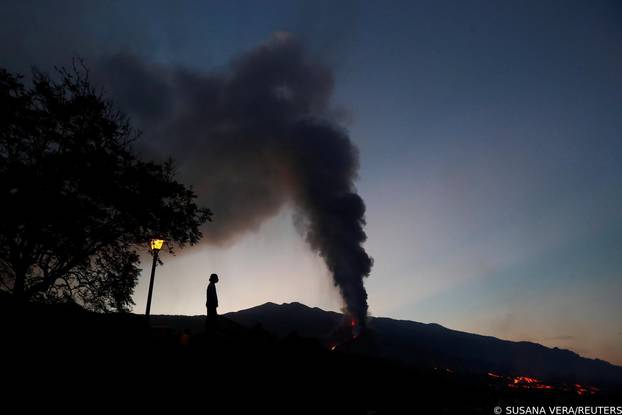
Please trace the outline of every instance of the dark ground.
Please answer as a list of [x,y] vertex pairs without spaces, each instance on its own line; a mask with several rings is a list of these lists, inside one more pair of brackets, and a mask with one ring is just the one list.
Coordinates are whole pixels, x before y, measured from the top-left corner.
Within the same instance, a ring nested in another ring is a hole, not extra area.
[[[579,396],[576,391],[523,389],[507,387],[507,381],[489,376],[454,372],[441,368],[422,367],[359,354],[356,349],[345,344],[332,351],[322,342],[293,335],[279,337],[258,327],[247,328],[221,316],[216,327],[209,334],[195,328],[191,333],[178,328],[149,325],[143,316],[130,314],[92,314],[74,306],[18,305],[2,302],[3,399],[5,408],[17,407],[19,413],[55,409],[73,412],[128,411],[188,412],[197,410],[214,413],[349,413],[367,414],[402,413],[475,413],[492,414],[494,406],[519,405],[622,405],[620,392],[603,392],[593,395]],[[364,335],[357,342],[366,342]]]

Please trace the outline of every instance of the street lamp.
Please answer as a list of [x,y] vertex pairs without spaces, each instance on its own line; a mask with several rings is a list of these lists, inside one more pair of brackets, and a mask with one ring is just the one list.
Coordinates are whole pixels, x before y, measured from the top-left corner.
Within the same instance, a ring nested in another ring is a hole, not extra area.
[[153,260],[150,281],[145,316],[149,317],[150,313],[152,294],[154,281],[155,271],[157,265],[158,257],[159,252],[163,245],[164,240],[160,239],[152,239],[149,243],[150,250],[153,256]]

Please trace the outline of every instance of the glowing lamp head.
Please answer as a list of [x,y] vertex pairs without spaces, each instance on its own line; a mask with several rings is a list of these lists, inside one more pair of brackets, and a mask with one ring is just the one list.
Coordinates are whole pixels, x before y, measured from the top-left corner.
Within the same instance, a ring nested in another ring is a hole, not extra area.
[[151,239],[149,245],[151,250],[154,251],[158,251],[162,248],[164,241],[165,240],[159,239]]

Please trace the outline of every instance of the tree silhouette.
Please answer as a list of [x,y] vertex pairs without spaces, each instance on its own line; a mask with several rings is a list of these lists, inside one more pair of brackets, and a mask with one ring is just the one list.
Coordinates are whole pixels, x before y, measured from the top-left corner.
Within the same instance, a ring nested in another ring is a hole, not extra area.
[[196,205],[193,191],[175,180],[171,161],[162,164],[139,160],[131,145],[139,135],[126,118],[90,84],[86,67],[74,64],[72,70],[58,69],[54,77],[33,70],[32,84],[25,85],[21,77],[0,68],[0,252],[0,286],[20,299],[52,302],[73,300],[92,310],[126,310],[133,304],[131,297],[140,271],[138,250],[155,236],[168,240],[169,248],[197,243],[201,236],[199,226],[211,218],[211,212]]

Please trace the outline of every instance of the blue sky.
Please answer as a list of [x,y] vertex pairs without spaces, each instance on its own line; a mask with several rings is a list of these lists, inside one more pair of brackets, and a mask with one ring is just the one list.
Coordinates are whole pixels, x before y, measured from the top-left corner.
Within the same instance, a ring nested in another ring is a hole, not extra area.
[[[3,38],[2,66],[25,72],[33,63],[44,68],[68,63],[74,54],[92,59],[124,51],[159,63],[183,65],[198,71],[221,71],[233,57],[269,39],[274,32],[287,31],[301,38],[314,55],[331,67],[335,76],[335,103],[347,111],[349,133],[360,150],[361,165],[357,187],[367,204],[367,249],[376,262],[367,284],[371,314],[444,324],[448,327],[516,340],[531,340],[622,364],[622,142],[622,6],[616,1],[456,1],[316,2],[293,1],[137,2],[109,1],[96,4],[81,2],[18,2],[1,5],[0,34]],[[222,313],[267,302],[297,301],[335,310],[342,307],[321,260],[309,251],[291,223],[291,213],[287,208],[229,248],[198,248],[165,260],[166,265],[158,270],[152,313],[203,314],[204,287],[210,272],[219,272]],[[136,312],[142,312],[146,295],[145,277],[136,289]]]

